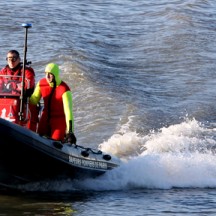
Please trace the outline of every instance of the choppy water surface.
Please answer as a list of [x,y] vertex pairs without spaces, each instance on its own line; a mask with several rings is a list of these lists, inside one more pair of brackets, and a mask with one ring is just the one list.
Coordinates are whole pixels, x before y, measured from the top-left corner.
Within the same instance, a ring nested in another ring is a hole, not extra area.
[[62,71],[62,77],[72,87],[74,102],[75,130],[79,145],[98,148],[116,155],[122,159],[123,165],[97,179],[78,182],[67,180],[63,182],[42,182],[27,186],[24,193],[3,193],[0,197],[0,215],[144,215],[204,215],[215,214],[216,174],[216,159],[215,154],[216,138],[215,134],[216,110],[216,69],[216,3],[212,0],[190,0],[134,1],[130,0],[90,1],[24,0],[9,1],[0,4],[1,11],[0,38],[0,64],[4,67],[6,54],[9,49],[18,49],[23,56],[24,30],[21,26],[22,22],[32,23],[32,27],[28,32],[28,42],[27,59],[32,62],[38,80],[42,77],[45,65],[50,62],[58,62]]

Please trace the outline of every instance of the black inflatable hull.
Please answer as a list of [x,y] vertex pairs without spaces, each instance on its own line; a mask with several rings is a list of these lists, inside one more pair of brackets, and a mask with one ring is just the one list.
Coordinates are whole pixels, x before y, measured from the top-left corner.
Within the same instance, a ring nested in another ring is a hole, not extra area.
[[79,146],[67,144],[62,145],[61,143],[42,137],[35,133],[27,129],[3,119],[0,118],[0,185],[19,185],[42,180],[65,179],[69,178],[72,179],[80,179],[96,177],[103,174],[107,171],[119,166],[119,159],[101,152]]

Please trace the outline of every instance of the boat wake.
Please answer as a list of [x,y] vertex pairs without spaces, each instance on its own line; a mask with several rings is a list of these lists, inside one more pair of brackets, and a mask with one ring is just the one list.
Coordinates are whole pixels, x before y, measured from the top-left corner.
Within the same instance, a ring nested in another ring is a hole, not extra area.
[[115,134],[106,142],[100,145],[101,150],[120,156],[123,162],[120,166],[96,178],[91,178],[81,181],[71,180],[67,179],[63,181],[43,182],[35,183],[28,186],[24,189],[47,191],[45,190],[64,191],[91,190],[98,191],[125,190],[141,188],[154,189],[189,188],[216,188],[216,165],[215,149],[216,145],[215,130],[211,125],[206,126],[193,119],[191,120],[187,119],[181,123],[162,128],[158,131],[152,131],[144,137],[134,132],[130,132]]

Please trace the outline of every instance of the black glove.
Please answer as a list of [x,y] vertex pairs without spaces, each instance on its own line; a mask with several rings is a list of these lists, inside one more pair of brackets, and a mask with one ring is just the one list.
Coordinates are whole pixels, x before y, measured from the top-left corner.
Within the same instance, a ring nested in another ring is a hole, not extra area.
[[65,141],[67,143],[76,144],[76,140],[77,141],[75,136],[73,132],[70,132],[66,134]]

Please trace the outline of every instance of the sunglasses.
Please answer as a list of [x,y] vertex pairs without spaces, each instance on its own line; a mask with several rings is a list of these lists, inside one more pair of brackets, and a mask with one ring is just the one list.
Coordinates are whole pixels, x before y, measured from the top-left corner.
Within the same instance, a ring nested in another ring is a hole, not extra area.
[[10,61],[9,60],[13,62],[16,62],[18,58],[19,57],[16,56],[12,57],[8,57],[7,56],[6,61]]

